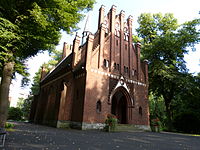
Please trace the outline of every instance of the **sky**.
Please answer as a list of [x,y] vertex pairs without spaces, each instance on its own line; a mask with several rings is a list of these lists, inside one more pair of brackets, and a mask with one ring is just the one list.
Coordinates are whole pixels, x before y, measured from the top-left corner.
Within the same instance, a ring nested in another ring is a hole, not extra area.
[[[99,8],[103,5],[105,6],[105,13],[107,13],[114,4],[117,8],[117,14],[119,14],[121,10],[125,10],[125,18],[128,18],[129,15],[133,16],[133,34],[138,26],[137,21],[138,16],[142,13],[160,13],[158,12],[165,13],[173,13],[175,18],[177,18],[180,24],[193,19],[200,17],[200,1],[198,0],[96,0],[96,4],[95,4],[93,9],[90,13],[90,28],[92,33],[95,33],[97,29]],[[19,97],[26,97],[29,93],[30,86],[23,88],[20,87],[22,76],[21,78],[18,74],[16,79],[12,81],[10,92],[10,96],[12,99],[11,106],[16,106],[17,101]],[[200,44],[196,46],[196,51],[194,52],[190,51],[185,57],[186,63],[187,61],[187,66],[191,73],[195,73],[200,72]],[[29,69],[30,75],[31,80],[35,74],[43,63],[48,61],[50,59],[47,52],[38,54],[36,57],[31,58],[27,61],[27,65]],[[72,44],[75,33],[70,35],[69,35],[62,31],[62,37],[56,49],[61,50],[64,42]],[[85,19],[78,24],[80,30],[78,30],[78,34],[80,37],[85,25]]]

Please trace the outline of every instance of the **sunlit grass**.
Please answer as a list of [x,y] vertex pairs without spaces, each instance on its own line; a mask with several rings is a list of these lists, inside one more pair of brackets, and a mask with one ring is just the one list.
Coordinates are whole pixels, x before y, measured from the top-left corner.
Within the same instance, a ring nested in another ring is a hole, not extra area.
[[198,134],[191,134],[191,136],[195,136],[200,137],[200,135]]
[[6,122],[5,127],[7,129],[15,127],[14,126],[14,124],[12,123]]
[[17,131],[15,130],[17,129],[10,128],[6,128],[6,131],[13,132]]
[[16,131],[14,128],[15,125],[13,123],[7,122],[6,121],[5,127],[6,131],[8,131],[12,132]]

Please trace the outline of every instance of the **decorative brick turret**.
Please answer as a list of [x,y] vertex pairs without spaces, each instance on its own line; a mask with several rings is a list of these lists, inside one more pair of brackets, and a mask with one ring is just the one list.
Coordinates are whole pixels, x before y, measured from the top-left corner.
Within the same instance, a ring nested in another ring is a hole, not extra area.
[[41,70],[41,74],[40,81],[44,79],[45,78],[47,74],[47,71],[44,65],[43,67],[42,65]]
[[104,19],[105,7],[106,6],[102,5],[99,10],[99,17],[98,28],[100,28],[101,24],[104,23]]
[[73,46],[72,51],[73,55],[72,68],[74,68],[78,61],[77,55],[78,53],[80,42],[80,37],[76,34],[75,38],[73,42]]
[[65,42],[64,42],[63,46],[62,59],[63,59],[69,55],[72,51],[71,50],[71,45]]
[[137,80],[140,80],[142,78],[140,77],[141,73],[140,75],[141,69],[141,64],[140,57],[141,43],[139,42],[138,41],[135,45],[136,50],[137,62]]

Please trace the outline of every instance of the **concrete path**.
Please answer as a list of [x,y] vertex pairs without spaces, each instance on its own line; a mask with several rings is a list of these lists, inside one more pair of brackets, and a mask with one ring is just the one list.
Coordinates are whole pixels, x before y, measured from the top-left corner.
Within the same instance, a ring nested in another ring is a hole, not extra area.
[[4,150],[58,150],[56,149],[63,150],[200,150],[200,137],[190,136],[178,134],[170,133],[158,133],[137,131],[131,132],[120,132],[108,133],[106,132],[93,130],[85,131],[67,129],[58,129],[50,127],[32,124],[26,123],[15,123],[15,131],[9,131],[7,137],[5,145]]

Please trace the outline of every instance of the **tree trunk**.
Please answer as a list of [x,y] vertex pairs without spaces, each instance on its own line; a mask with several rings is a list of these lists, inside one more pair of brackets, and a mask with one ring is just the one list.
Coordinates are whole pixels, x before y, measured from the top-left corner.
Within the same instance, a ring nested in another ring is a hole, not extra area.
[[5,127],[5,122],[6,124],[8,110],[9,100],[9,90],[12,78],[12,74],[14,69],[14,62],[8,62],[4,64],[2,71],[2,77],[0,87],[0,127]]
[[170,103],[168,102],[166,102],[168,100],[165,100],[166,112],[167,118],[167,127],[169,131],[172,131],[173,126],[172,123],[172,115],[170,107]]

